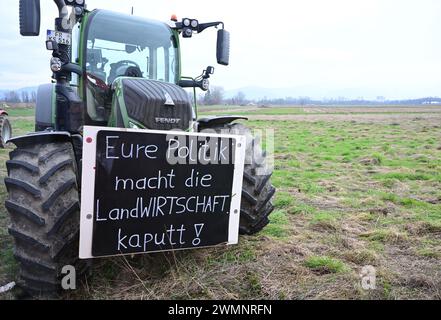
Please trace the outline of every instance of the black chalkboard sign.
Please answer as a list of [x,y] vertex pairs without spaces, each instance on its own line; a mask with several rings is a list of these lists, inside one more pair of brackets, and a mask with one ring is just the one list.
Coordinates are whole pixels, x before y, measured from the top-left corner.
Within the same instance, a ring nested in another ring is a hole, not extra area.
[[[186,249],[212,246],[237,242],[243,160],[242,137],[180,133],[141,131],[86,127],[85,136],[83,165],[80,257],[95,257]],[[94,157],[90,157],[90,152],[94,153]]]

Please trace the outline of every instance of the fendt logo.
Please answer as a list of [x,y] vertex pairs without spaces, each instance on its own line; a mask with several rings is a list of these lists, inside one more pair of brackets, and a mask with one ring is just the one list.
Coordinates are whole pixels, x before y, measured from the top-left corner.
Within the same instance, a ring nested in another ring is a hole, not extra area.
[[166,100],[164,104],[164,105],[169,106],[175,106],[175,104],[172,98],[169,93],[164,91],[164,95]]
[[182,119],[176,118],[155,118],[155,122],[157,123],[164,124],[179,124],[181,120]]

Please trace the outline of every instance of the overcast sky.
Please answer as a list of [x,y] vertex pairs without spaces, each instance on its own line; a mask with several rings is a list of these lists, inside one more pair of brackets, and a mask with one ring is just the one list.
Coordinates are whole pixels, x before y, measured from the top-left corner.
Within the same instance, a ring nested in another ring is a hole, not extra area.
[[[308,87],[325,88],[329,91],[348,90],[358,88],[379,94],[401,98],[433,95],[441,96],[441,0],[293,0],[289,1],[277,0],[266,1],[252,0],[221,1],[199,0],[86,0],[89,9],[102,8],[128,13],[134,5],[135,14],[165,21],[175,12],[179,18],[194,17],[202,21],[223,20],[231,34],[231,65],[227,67],[216,65],[215,53],[216,31],[211,30],[183,41],[183,75],[197,76],[208,64],[217,67],[212,83],[231,89],[250,86],[276,87]],[[45,50],[44,42],[45,30],[53,27],[56,8],[52,0],[42,0],[42,17],[41,38],[24,38],[19,35],[18,18],[18,0],[1,0],[2,8],[0,15],[1,26],[0,31],[1,46],[0,55],[0,89],[31,86],[50,81],[49,52]]]

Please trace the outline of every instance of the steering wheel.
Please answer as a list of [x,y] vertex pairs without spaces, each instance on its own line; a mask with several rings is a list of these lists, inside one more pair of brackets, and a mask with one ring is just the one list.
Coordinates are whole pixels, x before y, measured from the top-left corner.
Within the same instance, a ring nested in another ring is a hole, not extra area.
[[116,63],[112,64],[111,65],[112,69],[113,67],[118,68],[121,66],[126,65],[133,65],[138,68],[140,68],[138,63],[134,62],[136,61],[128,60],[122,60]]
[[[137,77],[142,77],[142,73],[139,64],[134,61],[128,60],[121,60],[121,61],[114,63],[110,65],[111,69],[108,80],[109,83],[112,83],[116,78],[120,76]],[[121,67],[126,67],[125,69],[121,70],[123,68]]]

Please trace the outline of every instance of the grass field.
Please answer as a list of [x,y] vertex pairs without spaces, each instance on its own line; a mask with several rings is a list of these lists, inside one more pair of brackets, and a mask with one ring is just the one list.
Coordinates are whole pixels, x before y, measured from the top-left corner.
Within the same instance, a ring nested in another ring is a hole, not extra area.
[[[255,237],[241,237],[239,246],[143,256],[96,260],[93,269],[93,275],[75,292],[66,294],[65,298],[104,299],[326,299],[441,299],[441,107],[386,107],[369,108],[234,108],[235,114],[250,115],[249,126],[258,129],[275,129],[275,170],[273,181],[278,190],[275,200],[276,210],[272,215],[270,225]],[[14,280],[16,269],[13,258],[11,238],[7,234],[8,217],[3,205],[0,210],[0,286]],[[33,130],[32,111],[10,111],[15,135]],[[364,290],[361,285],[360,271],[367,265],[375,266],[377,277],[375,290]],[[3,177],[6,173],[4,162],[10,150],[0,150],[0,169]],[[223,108],[202,109],[203,114],[223,114]],[[0,190],[2,203],[7,193],[2,183]],[[11,293],[0,295],[0,299],[12,298]]]

